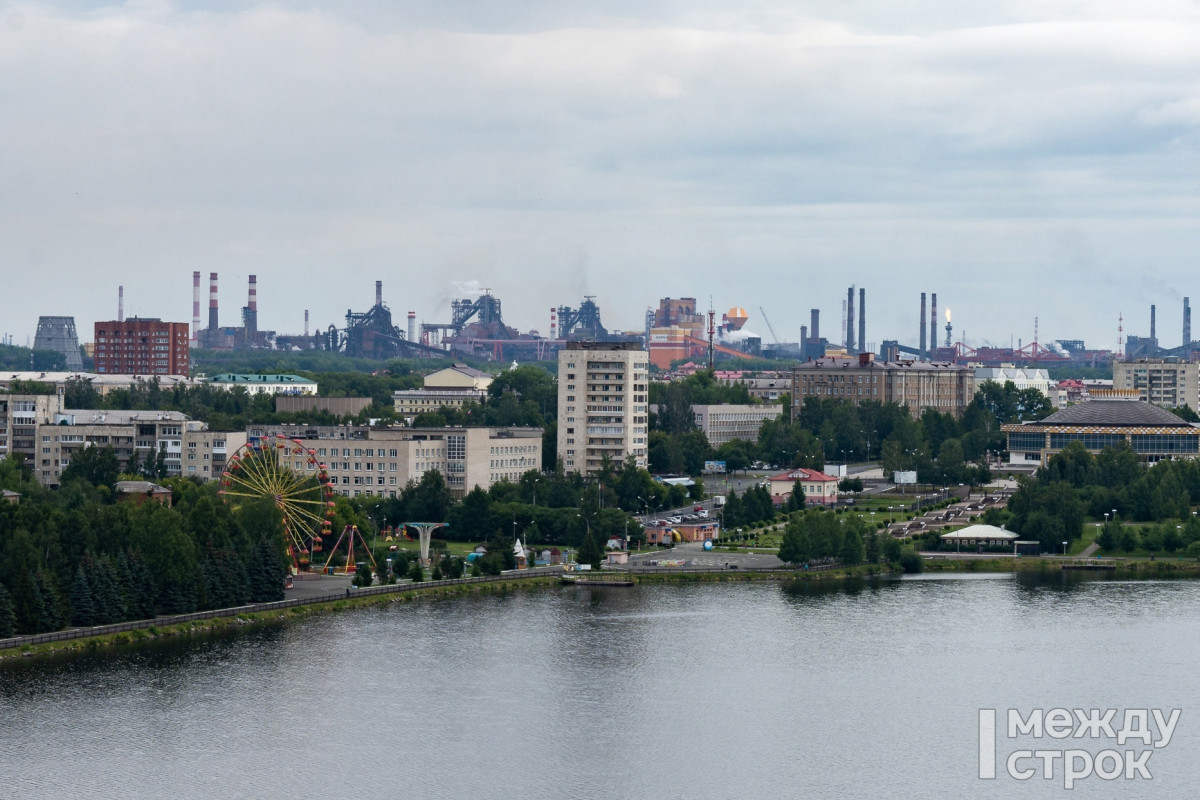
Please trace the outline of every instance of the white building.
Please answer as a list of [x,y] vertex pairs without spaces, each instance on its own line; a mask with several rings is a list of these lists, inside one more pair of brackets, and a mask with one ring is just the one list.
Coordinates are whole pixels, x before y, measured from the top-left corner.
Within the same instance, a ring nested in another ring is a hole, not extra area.
[[606,455],[617,467],[631,454],[640,468],[647,466],[648,396],[648,354],[637,343],[569,342],[558,354],[558,427],[557,454],[566,470],[590,475],[600,469]]
[[730,404],[693,405],[692,409],[696,425],[705,435],[710,445],[715,448],[735,439],[750,441],[757,441],[759,431],[765,421],[780,418],[784,409],[781,404],[769,404],[741,405]]
[[1011,381],[1018,390],[1036,389],[1048,398],[1052,397],[1051,392],[1051,381],[1047,369],[1020,368],[1010,365],[1005,365],[1000,367],[976,368],[975,373],[975,384],[978,388],[984,381],[992,381],[1002,385]]
[[296,375],[284,374],[222,374],[206,379],[204,383],[229,390],[240,386],[250,394],[289,395],[317,395],[319,385],[314,381]]

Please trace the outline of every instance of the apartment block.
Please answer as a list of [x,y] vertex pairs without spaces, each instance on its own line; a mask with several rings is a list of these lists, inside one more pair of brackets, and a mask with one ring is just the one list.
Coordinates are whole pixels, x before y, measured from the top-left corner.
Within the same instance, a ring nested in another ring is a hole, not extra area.
[[565,470],[589,474],[599,471],[606,455],[618,467],[630,454],[643,469],[647,464],[648,396],[648,354],[637,343],[569,342],[558,354],[558,409],[557,454]]
[[1116,361],[1113,365],[1113,389],[1137,393],[1138,399],[1157,405],[1169,408],[1180,407],[1186,404],[1194,410],[1200,405],[1200,364],[1174,359],[1140,359],[1132,362]]
[[156,318],[131,317],[122,321],[99,321],[95,323],[95,369],[98,374],[153,375],[189,375],[189,324],[181,322],[165,322]]
[[[344,496],[370,495],[393,498],[410,480],[417,481],[429,470],[442,473],[454,497],[460,498],[476,486],[486,489],[502,481],[516,482],[526,471],[542,469],[542,429],[468,427],[440,428],[373,427],[358,425],[324,426],[288,425],[269,425],[248,427],[245,434],[250,441],[281,436],[300,442],[304,448],[314,450],[318,462],[323,464],[337,491]],[[310,469],[304,461],[297,461],[292,468]]]

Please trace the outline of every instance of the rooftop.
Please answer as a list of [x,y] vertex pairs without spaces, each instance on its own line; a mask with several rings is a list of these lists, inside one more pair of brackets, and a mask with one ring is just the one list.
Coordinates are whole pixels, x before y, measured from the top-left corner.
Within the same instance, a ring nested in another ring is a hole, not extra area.
[[803,482],[819,482],[838,481],[837,477],[826,474],[820,471],[807,468],[798,468],[775,475],[770,478],[771,481],[792,481],[799,480]]
[[1193,427],[1188,423],[1164,408],[1149,403],[1120,400],[1093,400],[1064,408],[1041,420],[1025,423],[1029,425],[1077,425],[1149,427]]
[[304,377],[292,374],[231,374],[216,375],[208,379],[209,383],[265,384],[291,383],[316,385],[316,382]]

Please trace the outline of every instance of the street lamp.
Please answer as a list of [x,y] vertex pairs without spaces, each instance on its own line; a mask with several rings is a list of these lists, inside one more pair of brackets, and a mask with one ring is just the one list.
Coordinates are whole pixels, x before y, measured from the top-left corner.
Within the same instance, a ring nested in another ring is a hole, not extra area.
[[536,490],[537,484],[541,478],[539,477],[535,477],[532,482],[532,490],[533,506],[536,507]]
[[1063,547],[1063,552],[1064,558],[1066,555],[1066,551],[1068,543],[1067,541],[1063,541],[1062,543]]

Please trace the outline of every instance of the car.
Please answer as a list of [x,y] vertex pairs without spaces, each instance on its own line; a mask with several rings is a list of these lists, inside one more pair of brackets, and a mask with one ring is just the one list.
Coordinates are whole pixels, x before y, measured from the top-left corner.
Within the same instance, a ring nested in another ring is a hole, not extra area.
[[707,510],[702,509],[697,512],[697,517],[704,519],[708,518],[710,516]]
[[654,522],[655,527],[666,527],[670,524],[667,520],[663,519],[659,519]]
[[694,512],[699,512],[703,510],[703,506],[701,505],[696,505],[692,508]]
[[678,524],[682,522],[682,518],[678,516],[672,516],[667,518],[667,522],[674,524]]

